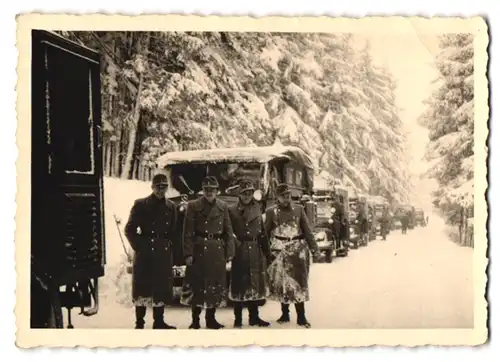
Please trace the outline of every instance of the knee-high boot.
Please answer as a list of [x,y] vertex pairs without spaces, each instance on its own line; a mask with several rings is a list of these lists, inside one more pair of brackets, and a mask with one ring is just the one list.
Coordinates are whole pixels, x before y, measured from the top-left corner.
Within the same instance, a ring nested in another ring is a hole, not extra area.
[[305,314],[305,306],[304,302],[301,303],[296,303],[295,306],[297,314],[297,323],[299,326],[303,326],[307,328],[311,328],[311,324],[307,321]]
[[200,329],[200,316],[202,309],[201,307],[193,306],[192,306],[191,310],[192,318],[192,322],[189,327],[189,329]]
[[252,326],[266,327],[270,326],[270,323],[261,319],[259,316],[258,303],[257,301],[250,301],[252,302],[248,302],[249,318],[249,325]]
[[209,329],[220,329],[225,327],[221,324],[216,320],[215,316],[216,308],[208,308],[207,307],[205,316],[206,322],[206,327]]
[[168,324],[164,322],[164,314],[165,310],[164,306],[160,306],[162,307],[154,307],[153,310],[154,323],[153,324],[153,329],[176,329],[176,327],[169,325]]
[[146,313],[146,307],[144,306],[136,306],[135,309],[136,322],[135,323],[135,329],[144,329],[145,320],[144,320]]
[[281,317],[276,321],[279,323],[286,323],[290,322],[289,308],[289,304],[281,303],[281,309],[282,313]]
[[239,302],[234,302],[234,304],[233,308],[235,320],[234,321],[234,328],[241,328],[242,326],[242,319],[243,303]]

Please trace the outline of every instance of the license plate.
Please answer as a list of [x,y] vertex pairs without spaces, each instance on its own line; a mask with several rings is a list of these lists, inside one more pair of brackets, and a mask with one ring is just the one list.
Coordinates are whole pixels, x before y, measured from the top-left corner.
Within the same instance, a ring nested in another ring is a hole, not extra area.
[[174,267],[173,270],[173,276],[175,277],[179,277],[181,278],[185,276],[185,268],[179,267]]
[[182,294],[182,287],[175,287],[173,288],[174,296],[180,297]]

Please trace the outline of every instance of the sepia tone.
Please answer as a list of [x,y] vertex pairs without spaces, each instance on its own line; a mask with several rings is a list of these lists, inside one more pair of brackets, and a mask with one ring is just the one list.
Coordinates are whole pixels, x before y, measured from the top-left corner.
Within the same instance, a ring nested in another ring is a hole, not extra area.
[[[291,346],[444,345],[481,344],[486,340],[486,200],[486,174],[488,103],[486,70],[488,37],[483,19],[378,17],[361,19],[301,18],[299,27],[291,18],[271,18],[163,16],[123,17],[117,16],[23,15],[18,20],[19,75],[18,92],[18,204],[16,245],[18,345],[25,347],[82,345],[107,347],[287,345]],[[205,201],[210,189],[217,190],[215,209],[208,211]],[[256,206],[246,211],[242,200],[245,190]],[[293,206],[288,213],[283,205],[283,195],[290,195]],[[154,202],[166,191],[166,204]],[[51,315],[44,318],[44,305],[50,306]],[[31,248],[31,269],[26,266]]]

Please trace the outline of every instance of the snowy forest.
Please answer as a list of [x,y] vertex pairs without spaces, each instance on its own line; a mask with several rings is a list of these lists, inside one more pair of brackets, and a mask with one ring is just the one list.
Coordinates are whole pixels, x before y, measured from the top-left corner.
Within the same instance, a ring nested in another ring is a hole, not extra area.
[[411,191],[405,152],[405,138],[395,102],[395,81],[387,69],[375,66],[369,54],[369,44],[359,50],[353,46],[353,36],[346,34],[299,33],[196,32],[61,32],[67,37],[102,53],[102,112],[104,131],[105,175],[113,177],[148,180],[156,158],[165,152],[220,147],[272,145],[277,137],[283,144],[299,146],[312,156],[319,172],[327,173],[360,191],[385,196],[391,201],[406,202]]
[[458,239],[461,244],[470,245],[473,241],[474,189],[474,56],[473,34],[454,34],[442,36],[440,40],[440,47],[441,51],[436,60],[436,65],[441,77],[436,80],[439,84],[439,88],[429,98],[426,103],[426,107],[419,121],[423,125],[429,129],[429,137],[430,141],[427,147],[426,157],[432,164],[425,176],[437,180],[438,187],[433,196],[433,205],[442,212],[449,224],[458,226]]

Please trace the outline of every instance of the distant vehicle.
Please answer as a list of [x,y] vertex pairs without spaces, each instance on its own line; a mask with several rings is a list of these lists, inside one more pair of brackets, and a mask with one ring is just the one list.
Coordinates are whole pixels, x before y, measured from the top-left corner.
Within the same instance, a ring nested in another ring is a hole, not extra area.
[[[348,240],[338,240],[334,237],[333,228],[334,221],[333,218],[335,211],[332,204],[333,202],[331,195],[332,190],[327,188],[315,188],[313,199],[316,204],[317,214],[315,228],[316,241],[321,252],[325,252],[325,259],[328,263],[332,262],[334,256],[347,256],[349,249]],[[341,199],[342,205],[343,203],[345,215],[348,215],[348,205],[346,208],[346,202],[348,199],[343,188],[336,186],[335,188]]]
[[426,225],[426,219],[424,211],[420,208],[416,208],[415,211],[415,224],[421,226],[421,227],[425,227]]
[[393,220],[393,225],[397,228],[401,228],[401,218],[404,214],[408,215],[409,219],[409,223],[408,227],[409,229],[413,229],[415,225],[415,209],[412,205],[406,204],[402,204],[404,205],[399,205],[396,209],[395,214]]
[[375,238],[377,235],[381,235],[381,226],[382,228],[381,220],[384,214],[384,211],[389,208],[389,204],[387,200],[383,197],[381,196],[373,196],[371,198],[373,206],[374,214],[374,218],[373,216],[374,223],[373,228],[375,232]]
[[[316,222],[316,203],[310,199],[313,188],[314,165],[310,157],[300,148],[291,146],[273,145],[275,146],[210,149],[190,151],[170,152],[158,158],[156,167],[165,170],[172,189],[167,196],[179,207],[178,229],[179,233],[177,237],[182,238],[182,227],[186,202],[199,197],[202,193],[201,183],[204,177],[208,175],[216,177],[219,181],[220,189],[218,197],[230,205],[238,202],[238,185],[242,177],[252,179],[256,190],[253,197],[262,205],[263,218],[266,208],[275,204],[276,188],[279,183],[287,183],[291,189],[293,202],[304,205],[308,218],[314,226]],[[176,296],[180,296],[186,267],[182,255],[176,255],[174,259],[174,284]],[[229,271],[227,281],[229,282]]]
[[357,219],[361,208],[365,209],[365,213],[368,217],[368,204],[366,196],[357,194],[349,195],[349,216],[350,230],[349,234],[350,244],[352,244],[354,249],[356,249],[360,246],[366,246],[368,243],[368,239],[369,235],[361,232],[361,226]]
[[77,307],[84,316],[95,315],[99,310],[98,279],[104,275],[105,257],[105,246],[101,133],[100,57],[98,53],[71,41],[53,32],[32,30],[32,104],[31,214],[31,328],[64,328],[62,309],[68,308],[68,328],[72,328],[71,311]]

